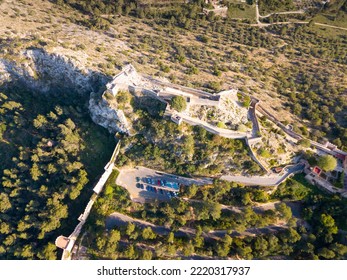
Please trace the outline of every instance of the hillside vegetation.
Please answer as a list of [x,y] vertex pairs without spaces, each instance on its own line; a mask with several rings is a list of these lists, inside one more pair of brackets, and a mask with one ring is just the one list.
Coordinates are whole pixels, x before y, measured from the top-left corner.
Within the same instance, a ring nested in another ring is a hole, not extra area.
[[112,150],[114,142],[103,130],[92,123],[88,115],[82,111],[83,106],[73,105],[73,102],[66,104],[63,97],[47,97],[15,87],[2,89],[0,95],[0,156],[2,160],[0,167],[1,180],[0,193],[0,259],[55,259],[57,255],[54,243],[56,237],[61,234],[70,234],[77,217],[91,192],[91,185],[100,173]]
[[[233,20],[230,11],[227,18],[202,13],[205,0],[159,2],[127,0],[109,1],[56,0],[52,1],[8,0],[0,2],[0,65],[17,67],[32,72],[34,80],[42,78],[32,69],[28,69],[28,61],[18,54],[28,49],[41,48],[50,53],[60,53],[88,71],[102,72],[110,78],[125,64],[131,62],[139,72],[168,80],[174,83],[214,92],[232,88],[261,100],[262,106],[284,123],[293,125],[293,130],[321,143],[328,139],[342,149],[347,149],[347,31],[316,25],[322,18],[330,24],[342,26],[346,24],[346,1],[333,1],[317,14],[316,10],[303,15],[308,24],[271,25],[259,28],[251,17],[253,10],[249,9],[246,19]],[[87,96],[72,96],[68,90],[60,96],[54,93],[43,95],[13,84],[0,90],[0,178],[0,259],[53,259],[58,257],[53,242],[58,235],[71,233],[80,214],[90,196],[93,183],[102,174],[104,165],[108,161],[115,143],[112,134],[91,122],[87,107]],[[88,245],[94,257],[117,258],[166,258],[165,249],[172,258],[179,256],[189,257],[196,253],[213,258],[221,257],[268,258],[280,255],[289,258],[324,259],[345,258],[345,247],[341,246],[337,230],[346,230],[346,203],[343,199],[310,192],[304,185],[289,181],[288,185],[281,185],[272,198],[303,200],[303,216],[312,227],[311,232],[302,227],[297,228],[294,220],[284,219],[289,228],[276,236],[272,235],[230,239],[226,237],[205,247],[201,239],[203,225],[207,225],[206,229],[241,230],[248,226],[268,225],[282,219],[281,212],[268,212],[260,217],[251,211],[237,215],[221,209],[220,202],[231,206],[236,200],[244,206],[251,206],[251,200],[263,202],[269,198],[263,189],[259,192],[232,185],[227,192],[232,198],[226,196],[221,187],[219,194],[214,195],[207,186],[189,197],[210,200],[199,203],[178,200],[150,205],[133,205],[125,191],[111,183],[97,207],[90,229],[97,225],[95,232],[91,231]],[[118,166],[149,163],[155,168],[186,175],[217,175],[225,171],[255,173],[260,169],[250,158],[243,141],[223,139],[187,125],[177,126],[172,121],[163,121],[140,107],[137,112],[140,117],[134,127],[141,133],[126,140],[117,162]],[[197,227],[194,241],[188,238],[171,239],[155,236],[148,229],[142,237],[141,229],[130,226],[109,236],[105,234],[104,219],[109,214],[123,209],[126,214],[163,225],[167,222],[175,229],[188,223]],[[278,2],[285,3],[292,10],[291,1],[271,1],[269,12],[276,10]],[[120,238],[126,244],[114,256]],[[159,253],[149,253],[156,240]],[[136,246],[143,241],[147,249]],[[214,187],[226,186],[217,181]],[[113,252],[103,254],[107,247]],[[1,71],[0,79],[7,76]],[[160,246],[167,241],[167,246]]]
[[[142,9],[136,1],[121,1],[120,4],[111,6],[101,1],[90,1],[87,9],[87,4],[72,6],[87,13],[89,17],[82,19],[92,24],[91,18],[98,17],[106,26],[90,26],[88,27],[114,30],[121,38],[126,40],[132,51],[126,55],[139,64],[137,68],[149,71],[157,70],[159,74],[168,77],[172,81],[218,91],[233,86],[264,101],[264,106],[285,122],[293,122],[296,131],[315,140],[323,142],[328,139],[342,148],[346,148],[347,138],[346,124],[347,86],[346,82],[347,46],[347,32],[335,31],[334,36],[313,25],[274,25],[264,29],[243,25],[211,15],[203,16],[199,12],[203,6],[203,1],[192,1],[187,4],[173,3],[159,11],[149,5]],[[110,62],[116,61],[119,66],[119,58],[115,58],[103,66],[105,70],[110,68]],[[122,20],[111,16],[100,16],[108,10],[108,14],[121,15]],[[270,6],[276,6],[278,1],[272,1]],[[125,18],[130,20],[129,24],[123,23]],[[135,25],[143,30],[139,33]],[[120,55],[112,53],[112,58]],[[332,3],[330,10],[337,5]],[[121,7],[117,12],[114,7]],[[101,53],[107,53],[104,48]]]

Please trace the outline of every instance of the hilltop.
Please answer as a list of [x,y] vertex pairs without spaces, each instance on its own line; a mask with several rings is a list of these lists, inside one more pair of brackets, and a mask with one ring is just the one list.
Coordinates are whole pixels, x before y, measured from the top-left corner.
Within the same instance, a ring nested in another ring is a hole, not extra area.
[[[91,250],[87,257],[140,259],[145,258],[176,258],[198,256],[205,258],[271,258],[279,256],[286,258],[345,258],[345,247],[341,244],[337,230],[346,230],[346,221],[343,217],[345,201],[342,197],[330,197],[307,182],[301,174],[284,182],[290,175],[304,170],[330,187],[334,192],[343,193],[345,178],[338,148],[347,150],[347,36],[345,16],[345,3],[332,1],[324,10],[319,6],[299,7],[297,1],[290,1],[284,10],[268,9],[256,14],[256,2],[230,1],[226,15],[216,15],[205,1],[138,1],[2,0],[0,4],[0,154],[5,163],[1,165],[0,258],[35,259],[59,259],[54,243],[56,236],[70,234],[91,196],[95,206],[86,225],[86,238],[82,244]],[[115,145],[120,140],[121,144],[115,170],[98,199],[91,192],[102,173]],[[135,91],[122,90],[112,95],[112,81],[131,63],[143,79],[131,81]],[[315,168],[322,152],[339,156],[333,173]],[[164,198],[151,203],[134,201],[131,194],[142,192],[145,196]],[[122,218],[134,222],[106,235],[106,219],[110,230]],[[175,107],[171,99],[176,92],[186,104]],[[150,90],[155,98],[144,95],[138,88]],[[312,170],[302,163],[291,165],[301,159],[312,166]],[[295,201],[292,215],[287,199]],[[184,184],[177,190],[178,182],[193,184],[191,189]],[[262,233],[253,237],[252,226]],[[199,98],[190,95],[189,90],[199,94]],[[130,174],[129,185],[123,174]],[[146,222],[152,226],[143,230]],[[143,241],[143,247],[133,240]],[[168,243],[163,252],[162,242]]]

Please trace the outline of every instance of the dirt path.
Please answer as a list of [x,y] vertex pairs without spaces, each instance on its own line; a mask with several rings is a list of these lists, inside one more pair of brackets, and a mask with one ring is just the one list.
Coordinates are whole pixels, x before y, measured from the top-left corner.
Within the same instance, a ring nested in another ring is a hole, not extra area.
[[[170,233],[171,229],[167,227],[161,226],[156,225],[142,220],[136,219],[118,212],[113,212],[106,220],[106,229],[110,230],[117,226],[123,226],[130,222],[131,222],[142,228],[151,227],[154,232],[160,235],[166,235]],[[284,224],[279,224],[275,225],[271,225],[261,228],[249,228],[242,232],[232,231],[230,234],[228,230],[214,230],[207,232],[203,232],[202,235],[205,239],[217,239],[224,238],[225,234],[229,234],[233,237],[248,236],[253,236],[259,234],[263,234],[274,233],[284,229],[289,228]],[[175,236],[185,236],[192,237],[196,235],[196,230],[191,228],[185,227],[181,227],[176,233],[175,231]]]
[[302,10],[297,10],[299,11],[295,11],[279,12],[270,13],[268,14],[263,16],[259,14],[260,19],[261,18],[265,18],[269,17],[273,15],[279,15],[294,14],[304,14],[304,11]]
[[[262,23],[260,22],[260,18],[267,18],[273,15],[277,15],[296,14],[303,14],[305,13],[304,10],[292,11],[282,12],[278,12],[270,13],[266,15],[262,16],[259,12],[258,1],[256,1],[256,24],[251,24],[251,26],[255,26],[264,27],[272,25],[276,25],[293,24],[306,24],[310,23],[307,21],[287,22],[264,23]],[[314,22],[315,25],[326,27],[343,30],[347,31],[347,28],[337,26],[326,24]]]
[[347,32],[347,28],[337,26],[325,24],[319,23],[314,22],[316,23],[313,24],[320,26],[333,28],[342,30],[346,30]]

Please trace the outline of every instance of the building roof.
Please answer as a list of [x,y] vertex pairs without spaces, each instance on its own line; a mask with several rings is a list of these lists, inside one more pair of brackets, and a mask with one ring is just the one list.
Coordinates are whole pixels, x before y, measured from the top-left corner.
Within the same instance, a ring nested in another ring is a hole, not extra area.
[[319,175],[322,171],[322,169],[321,169],[317,166],[316,166],[313,168],[313,172]]
[[64,249],[62,250],[66,249],[67,245],[68,246],[70,240],[66,237],[64,236],[60,236],[56,239],[55,244],[58,248]]

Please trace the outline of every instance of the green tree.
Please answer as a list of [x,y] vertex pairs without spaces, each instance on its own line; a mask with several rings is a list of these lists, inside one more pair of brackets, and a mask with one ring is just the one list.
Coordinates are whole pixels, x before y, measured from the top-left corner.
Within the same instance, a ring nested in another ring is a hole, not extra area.
[[217,242],[216,248],[216,252],[219,257],[225,257],[229,254],[233,239],[228,235],[226,234],[221,240]]
[[[5,222],[1,222],[0,225],[0,233],[3,234],[9,234],[11,231],[10,224]],[[1,206],[1,202],[0,204]]]
[[136,227],[135,224],[131,223],[128,223],[127,226],[126,230],[126,234],[129,236],[133,233]]
[[244,96],[243,100],[242,105],[247,108],[249,107],[251,103],[251,99],[250,96],[246,95],[247,96]]
[[283,202],[276,205],[276,208],[279,213],[279,217],[287,221],[292,217],[292,213],[291,208],[284,203]]
[[195,196],[198,190],[198,186],[197,186],[193,184],[193,185],[188,186],[186,190],[188,191],[186,191],[188,198],[191,198]]
[[268,244],[267,240],[263,237],[261,236],[255,237],[254,248],[258,253],[258,255],[262,256],[266,256],[268,253]]
[[143,250],[142,253],[142,255],[141,259],[144,260],[151,260],[153,256],[153,255],[152,251],[148,250]]
[[42,175],[42,173],[39,168],[37,164],[35,162],[32,166],[31,170],[30,168],[30,173],[33,181],[38,181],[40,176]]
[[12,206],[9,198],[7,194],[5,193],[0,193],[0,212],[4,212],[3,213],[9,210]]
[[344,257],[347,253],[347,246],[342,244],[336,243],[332,244],[329,247],[330,250],[334,251],[335,255],[336,253],[337,258],[339,258],[343,259]]
[[323,248],[319,250],[318,254],[319,256],[324,258],[325,259],[332,259],[336,256],[335,255],[334,251],[330,250],[327,248]]
[[47,120],[45,116],[41,115],[38,115],[36,119],[34,119],[33,123],[34,127],[38,129],[42,127],[47,124]]
[[182,111],[186,110],[187,106],[187,103],[185,98],[181,96],[174,96],[171,100],[170,104],[172,108],[178,111],[178,112],[182,112]]
[[337,160],[331,155],[323,155],[325,156],[321,156],[318,160],[318,166],[322,168],[323,170],[328,171],[332,171],[336,168],[337,164]]
[[128,246],[124,253],[124,256],[128,259],[132,260],[137,258],[137,253],[133,244],[132,244]]
[[185,152],[188,156],[190,158],[193,156],[194,152],[194,143],[195,145],[194,137],[191,135],[187,135],[184,139],[184,147],[183,147]]
[[187,257],[193,255],[195,251],[194,248],[194,244],[193,246],[192,242],[190,242],[184,246],[183,249],[183,255]]
[[169,244],[167,247],[167,253],[172,256],[176,254],[176,246],[173,244]]
[[298,141],[299,142],[297,143],[303,147],[308,148],[310,147],[310,140],[306,139],[301,139]]
[[210,218],[211,216],[213,220],[218,220],[220,218],[221,214],[221,209],[222,209],[220,204],[215,202],[208,202],[204,203],[204,209],[205,207],[208,214],[209,212]]
[[120,231],[114,229],[112,230],[111,231],[109,235],[108,242],[112,244],[117,243],[120,241],[121,237]]
[[57,247],[54,244],[50,243],[49,244],[45,246],[43,250],[38,253],[38,258],[44,260],[54,260],[58,257],[56,255],[56,251]]
[[331,216],[328,214],[321,214],[319,221],[320,223],[318,227],[318,234],[319,234],[324,237],[324,241],[328,243],[330,243],[333,239],[332,235],[336,234],[338,232],[338,228],[335,223],[335,221],[332,216]]
[[170,243],[174,243],[174,233],[172,232],[170,232],[167,238],[167,242]]
[[153,231],[151,227],[146,227],[142,232],[142,238],[146,240],[149,239],[150,239],[152,240],[156,238],[156,234]]

